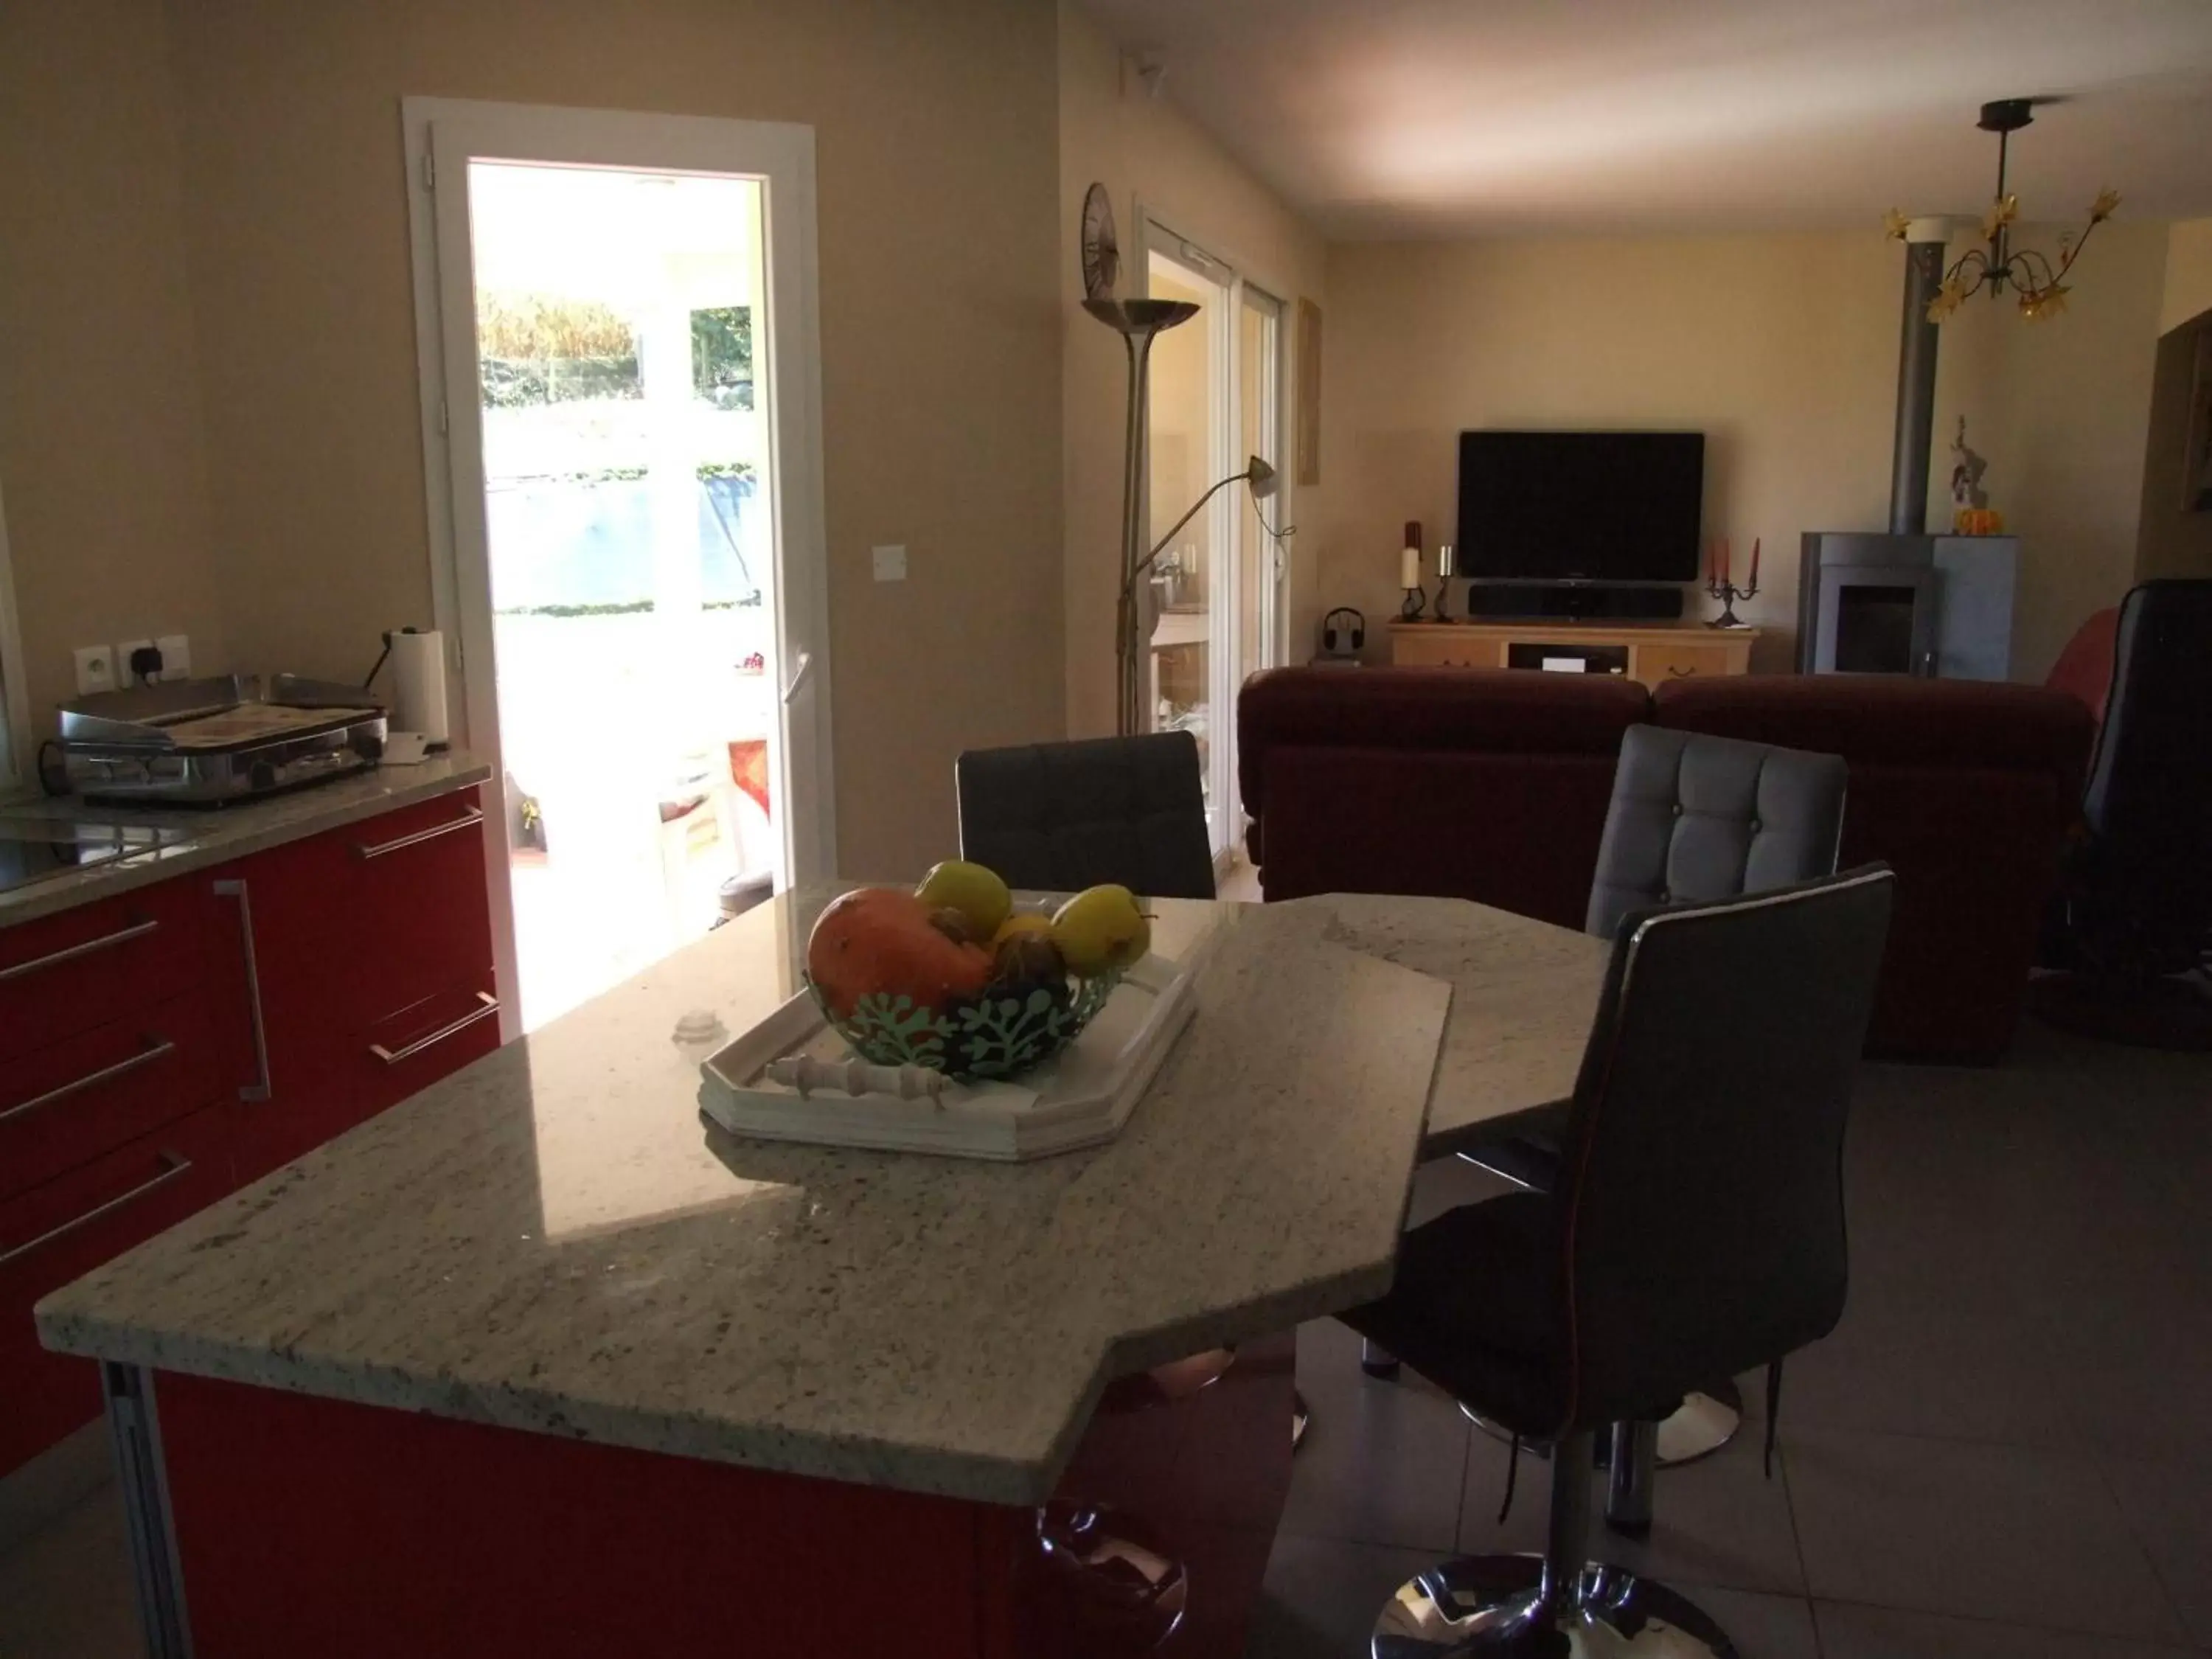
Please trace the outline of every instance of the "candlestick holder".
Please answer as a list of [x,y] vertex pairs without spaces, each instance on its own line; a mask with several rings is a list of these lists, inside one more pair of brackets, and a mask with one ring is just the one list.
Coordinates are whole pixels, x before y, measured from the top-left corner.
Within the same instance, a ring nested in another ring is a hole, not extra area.
[[1419,584],[1403,589],[1404,595],[1401,613],[1401,620],[1410,622],[1419,619],[1424,614],[1425,607],[1425,590]]
[[1733,605],[1737,599],[1750,599],[1759,592],[1755,580],[1749,587],[1738,588],[1724,578],[1709,578],[1705,588],[1710,597],[1723,603],[1723,612],[1719,617],[1707,620],[1705,625],[1715,629],[1734,629],[1750,626],[1734,613]]

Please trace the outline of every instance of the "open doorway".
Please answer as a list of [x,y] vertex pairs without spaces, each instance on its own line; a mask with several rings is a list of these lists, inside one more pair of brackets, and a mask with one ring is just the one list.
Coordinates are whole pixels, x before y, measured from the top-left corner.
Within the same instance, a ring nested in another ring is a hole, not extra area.
[[453,608],[459,622],[469,745],[497,765],[507,820],[491,873],[517,1030],[533,1030],[648,966],[774,890],[826,870],[826,694],[817,665],[822,640],[817,441],[814,434],[810,198],[788,130],[749,124],[410,103],[433,208],[442,449],[450,486]]

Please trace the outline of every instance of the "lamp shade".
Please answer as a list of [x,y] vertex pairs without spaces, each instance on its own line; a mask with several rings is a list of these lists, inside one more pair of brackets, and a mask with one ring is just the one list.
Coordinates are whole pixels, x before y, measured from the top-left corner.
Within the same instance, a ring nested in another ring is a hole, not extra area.
[[1261,457],[1250,456],[1244,475],[1252,495],[1258,500],[1267,500],[1275,494],[1279,483],[1279,477],[1276,470]]

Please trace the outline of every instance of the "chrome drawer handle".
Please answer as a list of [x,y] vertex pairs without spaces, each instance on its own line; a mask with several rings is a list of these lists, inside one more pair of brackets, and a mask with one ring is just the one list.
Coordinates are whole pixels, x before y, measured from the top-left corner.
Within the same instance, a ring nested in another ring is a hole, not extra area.
[[240,1087],[237,1098],[246,1103],[263,1103],[270,1099],[273,1085],[270,1070],[261,986],[258,975],[255,935],[247,883],[243,879],[224,879],[213,883],[213,890],[217,896],[235,897],[240,906],[244,973],[257,1066],[257,1081]]
[[481,809],[469,808],[462,817],[380,843],[356,843],[356,857],[366,861],[458,831],[476,827],[484,821],[485,814]]
[[143,1040],[149,1044],[130,1056],[0,1111],[0,1124],[62,1100],[78,1092],[134,1071],[175,1051],[177,1044],[172,1040],[149,1036]]
[[145,921],[105,935],[0,969],[0,983],[123,944],[154,932],[161,924],[158,919]]
[[161,1155],[165,1167],[160,1174],[67,1222],[0,1255],[0,1266],[4,1266],[59,1240],[149,1194],[182,1176],[193,1168],[191,1162],[171,1152]]
[[394,1051],[378,1044],[370,1044],[369,1052],[386,1066],[395,1065],[426,1050],[497,1012],[499,1003],[489,993],[477,993],[480,1006],[453,1022]]

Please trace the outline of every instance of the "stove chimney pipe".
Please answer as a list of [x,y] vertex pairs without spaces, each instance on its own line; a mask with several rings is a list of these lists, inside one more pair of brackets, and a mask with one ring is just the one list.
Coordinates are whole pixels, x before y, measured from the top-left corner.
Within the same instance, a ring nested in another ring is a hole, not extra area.
[[1894,535],[1924,535],[1933,427],[1939,325],[1927,319],[1928,306],[1941,289],[1948,233],[1948,222],[1936,217],[1911,220],[1906,230],[1907,260],[1904,296],[1888,531]]

